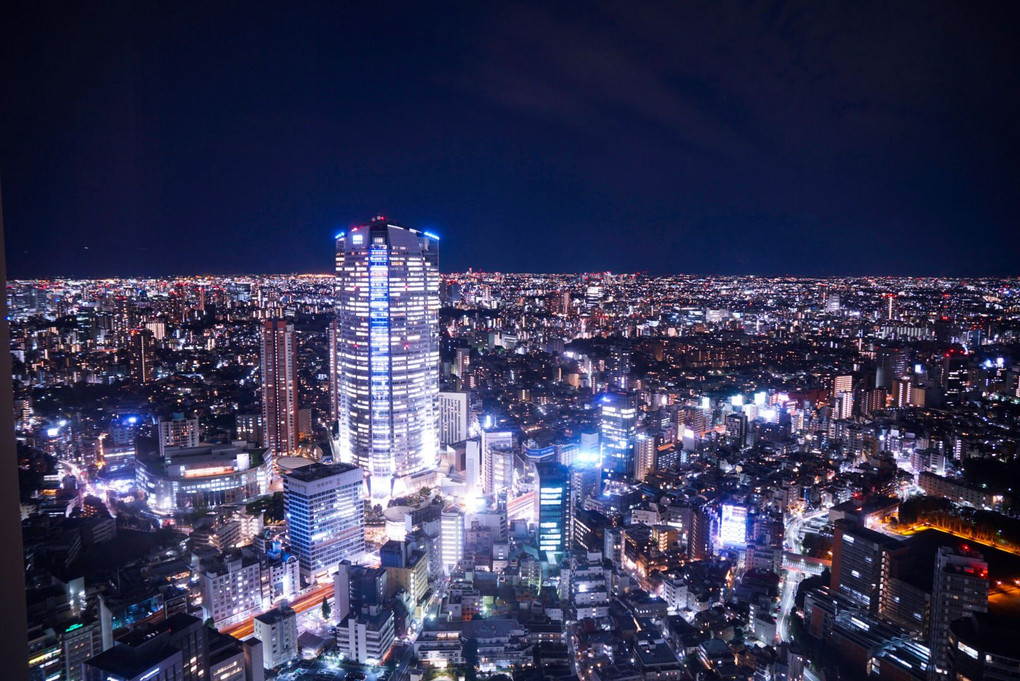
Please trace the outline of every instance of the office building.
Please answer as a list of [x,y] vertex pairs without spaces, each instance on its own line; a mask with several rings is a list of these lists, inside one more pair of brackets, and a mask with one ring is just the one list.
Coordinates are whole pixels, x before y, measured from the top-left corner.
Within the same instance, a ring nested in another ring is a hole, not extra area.
[[235,414],[236,439],[256,445],[263,441],[262,414]]
[[434,235],[396,225],[378,216],[367,225],[356,227],[336,237],[336,361],[338,376],[339,449],[341,460],[361,467],[369,479],[372,497],[387,498],[415,487],[414,476],[436,469],[439,445],[438,240]]
[[729,442],[741,448],[745,446],[747,442],[748,424],[748,419],[746,414],[740,413],[732,413],[726,415],[724,422],[726,437]]
[[183,675],[183,659],[181,650],[176,649],[161,640],[157,643],[140,649],[124,645],[118,645],[83,662],[83,677],[85,681],[179,681]]
[[294,659],[298,654],[298,634],[296,613],[290,608],[282,606],[259,615],[254,618],[254,637],[263,643],[263,664],[265,669],[273,669]]
[[351,581],[351,570],[352,566],[349,561],[342,561],[338,565],[337,571],[333,575],[334,594],[333,605],[331,615],[334,621],[341,621],[349,614],[351,607],[351,595],[350,591]]
[[470,348],[457,348],[455,352],[455,359],[452,373],[459,378],[462,382],[466,380],[470,367]]
[[102,632],[99,620],[95,619],[90,621],[78,622],[67,627],[61,636],[64,665],[64,678],[68,681],[81,681],[83,677],[82,664],[90,658],[102,652]]
[[538,539],[540,558],[554,564],[569,550],[572,533],[571,521],[570,484],[571,478],[569,469],[561,464],[552,462],[544,462],[536,465],[539,503],[538,516]]
[[907,547],[898,540],[842,519],[836,523],[833,536],[833,552],[830,587],[872,613],[877,613],[882,600],[883,576],[887,574],[889,561],[905,552]]
[[399,589],[403,589],[410,597],[417,611],[411,614],[420,619],[421,609],[425,604],[425,597],[429,587],[429,563],[426,550],[411,542],[389,540],[380,549],[381,567],[385,569],[387,574],[387,599]]
[[468,433],[468,392],[439,392],[439,403],[440,427],[439,431],[440,445],[449,445],[466,440]]
[[260,361],[262,405],[262,421],[264,445],[274,458],[290,455],[296,450],[298,429],[297,380],[295,361],[294,326],[283,320],[267,320],[262,323]]
[[697,506],[690,506],[683,509],[682,525],[687,535],[687,555],[692,560],[702,560],[711,556],[713,544],[712,537],[712,520],[708,508]]
[[327,335],[329,375],[329,411],[331,424],[338,418],[339,412],[339,405],[340,377],[337,352],[338,346],[337,320],[334,316],[327,330]]
[[605,477],[615,479],[632,477],[634,473],[634,450],[637,427],[637,408],[634,396],[621,393],[607,393],[600,398],[600,442],[602,454],[602,469]]
[[[180,612],[154,626],[137,629],[129,633],[103,652],[82,663],[82,678],[86,681],[204,681],[210,677],[210,639],[218,635],[197,618]],[[240,642],[225,635],[223,644],[240,647]]]
[[929,679],[949,679],[949,655],[948,650],[950,627],[956,621],[976,613],[985,613],[988,608],[988,566],[979,552],[962,548],[940,547],[937,554],[933,578],[932,605],[928,640],[932,660]]
[[877,388],[883,388],[890,392],[894,391],[894,379],[908,373],[910,354],[909,349],[896,347],[878,347],[876,351],[876,375],[875,384]]
[[610,353],[605,363],[605,379],[608,389],[613,390],[627,390],[629,378],[631,370],[631,352],[629,348],[621,345],[613,345],[610,349]]
[[306,578],[332,573],[340,561],[347,559],[358,560],[364,552],[364,503],[362,496],[364,481],[361,469],[347,464],[326,465],[316,463],[298,469],[284,476],[284,498],[287,529],[292,551],[298,558],[302,575]]

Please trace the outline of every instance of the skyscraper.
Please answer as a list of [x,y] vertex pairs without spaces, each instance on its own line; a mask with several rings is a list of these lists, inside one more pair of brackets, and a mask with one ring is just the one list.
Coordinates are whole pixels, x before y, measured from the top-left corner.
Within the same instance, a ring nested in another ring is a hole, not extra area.
[[901,556],[907,550],[905,545],[896,539],[857,525],[849,521],[838,521],[834,529],[832,549],[833,554],[830,587],[873,613],[878,611],[883,595],[883,576],[892,557]]
[[634,450],[636,437],[637,409],[633,395],[618,393],[608,393],[602,396],[600,403],[600,434],[602,453],[602,467],[605,477],[617,479],[634,476]]
[[552,462],[543,462],[536,465],[539,484],[538,537],[539,551],[541,558],[555,564],[569,548],[571,536],[570,487],[571,478],[569,469],[561,464]]
[[153,355],[153,333],[147,329],[139,329],[131,332],[130,347],[130,370],[132,380],[139,384],[145,384],[151,382],[154,376]]
[[986,612],[988,608],[988,575],[987,564],[980,553],[963,548],[958,550],[942,546],[938,551],[934,573],[929,636],[932,663],[929,668],[931,679],[948,678],[949,653],[948,648],[950,625],[955,621],[973,614]]
[[336,236],[336,358],[339,434],[338,448],[341,459],[363,468],[369,477],[372,497],[385,498],[413,487],[412,476],[436,469],[439,445],[438,428],[439,358],[438,333],[439,286],[438,273],[438,240],[434,235],[390,223],[380,216],[368,223]]
[[297,436],[297,382],[294,361],[294,326],[283,320],[266,320],[262,325],[261,350],[262,421],[263,425],[264,443],[273,457],[288,455],[295,449]]
[[895,378],[907,374],[910,357],[910,349],[884,346],[876,348],[876,376],[875,383],[876,387],[892,391]]

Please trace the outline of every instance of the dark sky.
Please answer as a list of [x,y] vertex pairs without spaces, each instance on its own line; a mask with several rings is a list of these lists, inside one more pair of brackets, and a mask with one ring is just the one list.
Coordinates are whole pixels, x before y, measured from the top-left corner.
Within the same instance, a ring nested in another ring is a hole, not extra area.
[[415,2],[247,3],[113,2],[3,3],[0,34],[0,160],[10,277],[329,271],[334,231],[379,214],[440,233],[442,270],[578,271],[587,270],[776,274],[1020,274],[1020,57],[1020,4],[971,1],[751,3],[498,4],[486,0],[456,4]]

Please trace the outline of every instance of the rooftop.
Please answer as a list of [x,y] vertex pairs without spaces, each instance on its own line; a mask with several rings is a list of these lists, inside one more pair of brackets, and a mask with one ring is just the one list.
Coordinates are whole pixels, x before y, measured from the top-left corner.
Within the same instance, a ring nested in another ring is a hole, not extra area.
[[359,470],[355,466],[344,463],[328,464],[314,463],[306,466],[304,466],[285,475],[286,478],[305,482],[312,482],[355,470]]

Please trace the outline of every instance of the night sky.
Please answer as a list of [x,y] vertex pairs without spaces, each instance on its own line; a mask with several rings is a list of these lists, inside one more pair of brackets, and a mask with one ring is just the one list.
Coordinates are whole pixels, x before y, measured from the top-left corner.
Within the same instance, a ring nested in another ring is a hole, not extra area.
[[0,159],[9,277],[330,271],[334,232],[378,214],[440,234],[442,270],[573,271],[606,270],[660,273],[1016,275],[1020,258],[1020,2],[658,3],[504,5],[483,1],[463,4],[82,2],[5,4],[0,15]]

